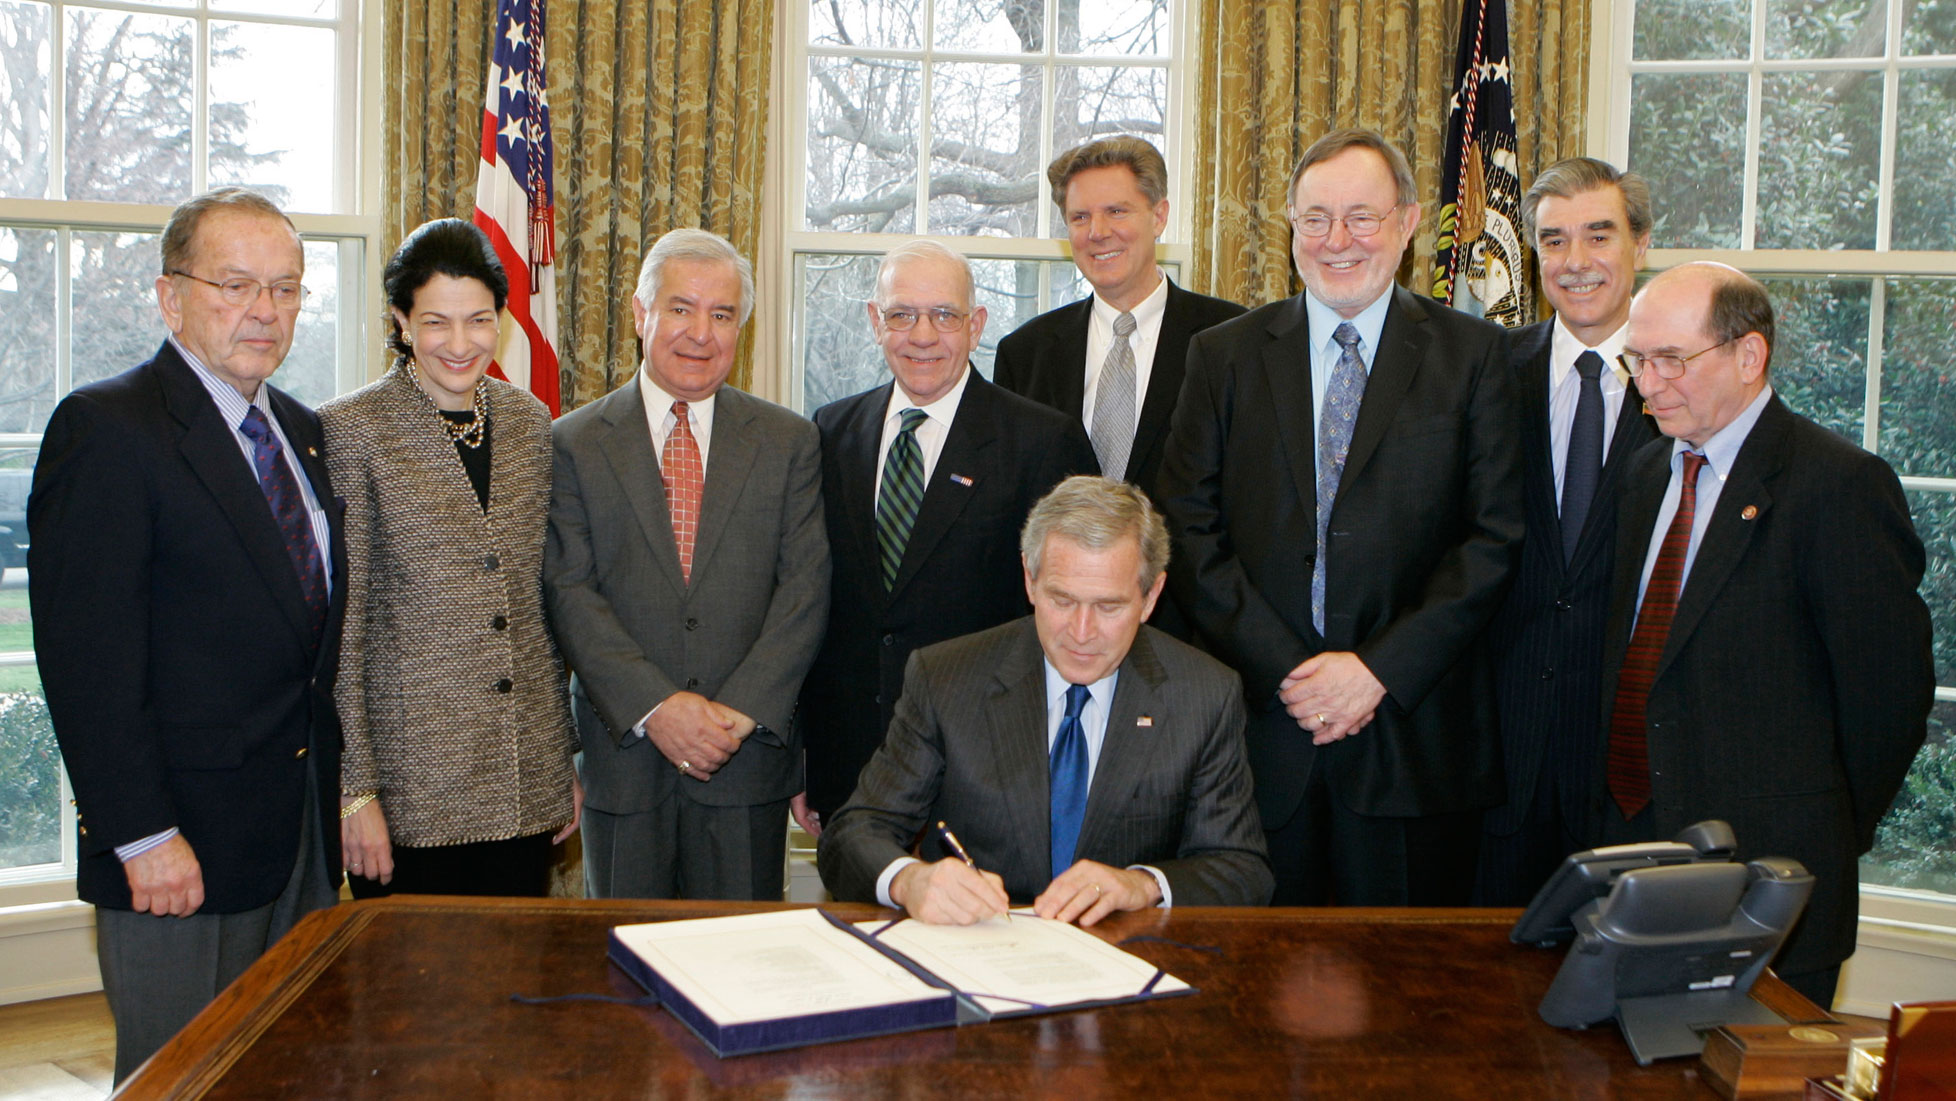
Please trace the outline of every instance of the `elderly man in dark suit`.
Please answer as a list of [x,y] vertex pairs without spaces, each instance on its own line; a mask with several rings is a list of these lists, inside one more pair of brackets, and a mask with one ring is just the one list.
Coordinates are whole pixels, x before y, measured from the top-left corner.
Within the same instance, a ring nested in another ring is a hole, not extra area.
[[1034,317],[999,342],[994,372],[997,384],[1076,418],[1088,427],[1103,474],[1132,481],[1152,497],[1170,420],[1181,385],[1189,340],[1196,332],[1245,312],[1240,305],[1176,287],[1156,263],[1155,248],[1168,220],[1167,169],[1159,150],[1145,140],[1125,135],[1100,139],[1061,153],[1047,168],[1052,198],[1066,223],[1073,262],[1095,292],[1089,297]]
[[1556,317],[1518,331],[1509,365],[1520,410],[1527,537],[1514,584],[1488,635],[1494,660],[1507,799],[1484,817],[1475,901],[1486,905],[1525,906],[1567,853],[1591,847],[1591,771],[1598,732],[1601,648],[1614,552],[1616,496],[1627,457],[1657,434],[1617,364],[1636,276],[1649,241],[1652,216],[1649,189],[1641,177],[1581,156],[1550,165],[1521,198],[1521,216],[1539,260],[1543,287]]
[[[915,652],[895,719],[850,800],[821,838],[818,859],[824,882],[838,899],[883,902],[930,922],[969,923],[1001,912],[1012,899],[1031,899],[1039,915],[1091,925],[1112,912],[1162,905],[1260,905],[1269,899],[1271,880],[1243,753],[1243,698],[1233,673],[1199,652],[1143,624],[1161,592],[1169,542],[1159,517],[1135,486],[1081,475],[1065,481],[1033,509],[1022,534],[1023,578],[1034,616]],[[941,820],[963,841],[961,853],[945,832],[926,830],[919,862],[906,852],[919,830]]]
[[1776,972],[1823,1008],[1832,1002],[1840,964],[1855,948],[1859,863],[1924,739],[1934,688],[1928,611],[1917,591],[1926,563],[1899,481],[1886,462],[1786,408],[1769,383],[1775,324],[1770,300],[1758,282],[1725,265],[1694,262],[1657,276],[1633,301],[1623,355],[1664,437],[1632,456],[1621,497],[1612,604],[1605,644],[1607,749],[1596,775],[1604,843],[1667,837],[1693,821],[1717,817],[1733,825],[1741,859],[1774,854],[1799,860],[1818,880],[1806,913],[1775,963]]
[[975,303],[970,267],[964,257],[934,242],[913,242],[891,250],[882,263],[868,317],[893,381],[823,407],[813,417],[822,435],[823,491],[833,566],[828,631],[802,691],[798,720],[805,740],[810,832],[845,802],[893,716],[909,654],[918,647],[980,630],[1026,614],[1017,553],[1017,530],[1037,499],[1067,475],[1097,470],[1087,436],[1076,421],[992,385],[970,367],[968,357],[983,331],[987,312]]
[[1469,897],[1480,812],[1502,796],[1492,694],[1480,637],[1506,589],[1523,533],[1517,429],[1501,329],[1394,287],[1391,279],[1419,218],[1410,169],[1400,152],[1373,131],[1344,130],[1327,135],[1307,149],[1292,177],[1290,217],[1304,293],[1197,334],[1161,474],[1162,502],[1177,546],[1169,584],[1202,645],[1241,673],[1250,710],[1249,752],[1281,904],[1459,905]]
[[322,457],[320,423],[312,411],[267,383],[289,348],[305,293],[301,243],[291,223],[264,197],[222,188],[177,207],[164,231],[157,299],[170,334],[152,359],[116,377],[75,390],[54,410],[44,438],[29,504],[30,588],[38,663],[53,723],[75,791],[79,839],[78,895],[96,906],[102,979],[117,1026],[116,1078],[124,1079],[302,916],[332,903],[340,874],[338,804],[340,733],[332,699],[345,564],[336,499]]
[[813,425],[789,411],[723,384],[733,364],[738,333],[753,305],[752,267],[724,239],[703,230],[667,232],[647,253],[632,302],[644,362],[631,382],[554,424],[553,497],[545,552],[544,585],[554,630],[573,673],[572,706],[580,737],[587,892],[594,897],[778,899],[782,894],[788,807],[801,790],[801,746],[793,721],[794,700],[821,638],[828,600],[829,556],[822,511],[818,438]]

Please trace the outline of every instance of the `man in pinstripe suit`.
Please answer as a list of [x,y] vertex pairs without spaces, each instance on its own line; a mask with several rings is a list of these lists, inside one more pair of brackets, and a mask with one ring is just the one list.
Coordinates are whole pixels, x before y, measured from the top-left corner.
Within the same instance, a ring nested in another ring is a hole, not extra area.
[[[1168,550],[1166,530],[1144,494],[1128,483],[1076,475],[1035,505],[1020,539],[1031,617],[920,650],[910,658],[895,718],[851,797],[821,837],[817,862],[834,897],[900,906],[921,920],[966,924],[1003,911],[1012,899],[1031,898],[1039,915],[1090,925],[1110,913],[1172,904],[1261,905],[1270,897],[1272,881],[1244,754],[1242,688],[1231,670],[1142,623],[1161,593]],[[961,838],[963,854],[933,829],[921,844],[922,862],[905,850],[922,827],[942,820]],[[1080,799],[1066,810],[1069,789]]]

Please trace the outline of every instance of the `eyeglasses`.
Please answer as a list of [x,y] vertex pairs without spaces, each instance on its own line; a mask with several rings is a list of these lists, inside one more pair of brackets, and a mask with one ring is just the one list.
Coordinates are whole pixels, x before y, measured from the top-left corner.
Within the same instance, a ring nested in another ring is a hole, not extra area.
[[1666,355],[1647,355],[1625,349],[1617,358],[1626,371],[1633,379],[1641,375],[1646,368],[1653,370],[1662,379],[1675,379],[1681,377],[1690,361],[1733,342],[1737,336],[1719,342],[1696,353],[1684,356]]
[[1368,238],[1377,234],[1384,220],[1399,208],[1399,203],[1384,212],[1376,214],[1368,211],[1358,211],[1345,215],[1341,218],[1318,212],[1290,216],[1290,220],[1299,233],[1306,237],[1317,238],[1328,235],[1334,223],[1341,223],[1349,235],[1356,238]]
[[188,278],[217,289],[224,300],[232,306],[245,306],[256,302],[261,293],[269,290],[275,308],[285,311],[296,311],[302,307],[310,291],[297,281],[280,281],[268,285],[248,278],[234,278],[221,281],[211,281],[182,270],[172,270],[168,274]]
[[964,325],[970,315],[947,307],[939,307],[922,312],[909,309],[890,309],[881,311],[884,326],[890,330],[900,332],[912,330],[922,316],[928,316],[932,324],[938,332],[947,333],[956,331]]

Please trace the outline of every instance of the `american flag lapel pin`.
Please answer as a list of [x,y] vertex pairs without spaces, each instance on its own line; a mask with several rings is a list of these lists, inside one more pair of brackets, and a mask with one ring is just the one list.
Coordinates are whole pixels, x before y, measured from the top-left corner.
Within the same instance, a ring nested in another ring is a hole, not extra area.
[[974,479],[965,475],[954,473],[949,475],[950,480],[960,485],[968,488],[974,485]]
[[1154,721],[1151,715],[1141,715],[1136,720],[1136,727],[1152,727]]

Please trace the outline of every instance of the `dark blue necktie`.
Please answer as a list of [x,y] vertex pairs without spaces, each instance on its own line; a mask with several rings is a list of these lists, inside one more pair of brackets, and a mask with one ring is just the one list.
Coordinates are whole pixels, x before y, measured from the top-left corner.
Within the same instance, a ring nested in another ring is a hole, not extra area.
[[252,405],[239,428],[253,442],[253,460],[259,482],[297,573],[315,637],[321,632],[325,624],[329,602],[326,581],[310,519],[300,488],[284,456],[279,441],[261,408]]
[[1087,686],[1075,684],[1068,687],[1066,709],[1049,758],[1051,804],[1050,815],[1050,854],[1051,876],[1056,877],[1071,866],[1084,817],[1089,785],[1088,753],[1080,716],[1090,694]]
[[1572,558],[1598,483],[1603,454],[1604,405],[1600,387],[1601,358],[1596,352],[1586,350],[1576,359],[1575,368],[1581,379],[1580,390],[1566,452],[1563,488],[1560,513],[1562,544],[1565,562]]

